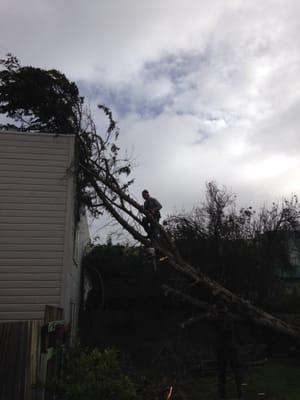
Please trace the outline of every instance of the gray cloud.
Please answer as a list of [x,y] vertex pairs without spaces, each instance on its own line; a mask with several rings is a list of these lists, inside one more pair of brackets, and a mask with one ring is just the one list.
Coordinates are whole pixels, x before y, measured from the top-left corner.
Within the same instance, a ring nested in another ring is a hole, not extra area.
[[[217,0],[206,1],[184,0],[147,1],[129,0],[91,0],[87,3],[77,0],[71,3],[55,0],[29,0],[23,3],[15,0],[2,0],[0,6],[0,49],[2,57],[8,50],[20,57],[22,63],[49,68],[57,68],[76,81],[94,110],[98,102],[104,102],[111,106],[117,117],[121,130],[121,140],[124,147],[134,150],[138,165],[133,193],[139,198],[139,193],[146,185],[165,204],[165,212],[170,212],[175,208],[190,207],[202,196],[205,181],[213,178],[239,194],[242,202],[256,204],[293,192],[300,193],[299,151],[300,63],[300,26],[298,22],[300,3],[295,0],[235,0],[228,2]],[[99,113],[95,119],[101,124]]]

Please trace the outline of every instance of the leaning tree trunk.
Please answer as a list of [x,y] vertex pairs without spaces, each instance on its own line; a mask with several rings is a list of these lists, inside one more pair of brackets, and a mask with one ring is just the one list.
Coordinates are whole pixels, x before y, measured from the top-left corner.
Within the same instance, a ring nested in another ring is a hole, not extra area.
[[[158,243],[155,246],[159,251],[167,256],[169,264],[175,269],[191,279],[194,284],[198,285],[200,291],[202,288],[209,292],[215,300],[222,300],[229,308],[232,313],[238,316],[241,320],[245,320],[253,323],[258,326],[270,329],[276,332],[290,337],[295,340],[300,342],[300,331],[295,327],[291,325],[255,306],[249,301],[235,294],[218,283],[208,277],[199,270],[190,265],[183,260],[178,258]],[[200,309],[203,309],[203,302],[200,301],[192,297],[166,286],[162,288],[176,296],[180,296],[184,299]]]
[[[142,206],[138,203],[127,193],[122,189],[108,171],[103,172],[92,163],[86,165],[82,165],[90,184],[94,189],[102,204],[115,220],[139,242],[143,245],[154,248],[167,257],[168,264],[183,275],[191,280],[191,284],[209,292],[212,297],[216,302],[219,299],[226,303],[231,312],[242,319],[262,327],[270,329],[300,342],[300,331],[295,327],[254,306],[251,302],[233,293],[201,272],[201,267],[195,267],[183,260],[173,242],[160,224],[153,220],[160,234],[160,239],[149,241],[134,224],[142,225],[140,216],[132,211],[147,215],[151,219],[150,215],[146,213]],[[169,292],[181,297],[195,306],[200,305],[199,300],[177,291],[171,288],[167,288]]]

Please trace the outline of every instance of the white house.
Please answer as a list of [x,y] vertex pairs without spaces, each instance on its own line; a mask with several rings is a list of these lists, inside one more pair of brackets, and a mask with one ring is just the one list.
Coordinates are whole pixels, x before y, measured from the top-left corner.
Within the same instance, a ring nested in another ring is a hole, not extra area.
[[76,182],[74,173],[76,164],[75,153],[75,139],[74,135],[36,133],[0,132],[0,322],[9,321],[43,320],[45,304],[63,308],[65,320],[76,326],[80,297],[80,266],[82,254],[89,237],[86,217],[82,214],[79,221],[76,220]]

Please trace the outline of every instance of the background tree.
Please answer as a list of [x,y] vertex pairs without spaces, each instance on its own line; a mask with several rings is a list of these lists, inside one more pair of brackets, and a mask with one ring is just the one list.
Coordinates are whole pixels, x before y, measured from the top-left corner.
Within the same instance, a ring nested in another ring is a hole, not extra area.
[[0,60],[0,64],[3,68],[0,72],[0,113],[5,114],[15,122],[17,128],[24,130],[35,130],[41,132],[63,133],[65,134],[78,133],[81,128],[83,105],[83,99],[79,94],[78,88],[75,83],[68,80],[65,75],[54,69],[46,70],[30,66],[21,67],[17,58],[9,54],[5,59]]
[[170,216],[165,222],[166,227],[174,239],[185,259],[194,264],[201,260],[201,268],[207,275],[221,283],[229,289],[244,296],[260,306],[274,306],[274,301],[278,296],[278,275],[280,271],[292,271],[293,267],[289,256],[288,239],[292,238],[299,227],[300,219],[300,207],[297,197],[293,196],[290,200],[284,199],[281,205],[273,203],[270,208],[263,207],[257,212],[251,207],[237,209],[236,196],[223,188],[219,188],[215,182],[209,182],[206,186],[206,199],[200,206],[196,207],[190,212]]

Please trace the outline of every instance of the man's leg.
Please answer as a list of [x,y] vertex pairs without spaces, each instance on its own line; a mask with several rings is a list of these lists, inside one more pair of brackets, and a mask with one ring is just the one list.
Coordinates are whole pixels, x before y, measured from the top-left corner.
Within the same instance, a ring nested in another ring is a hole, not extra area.
[[150,238],[151,236],[151,232],[150,225],[151,227],[149,219],[146,217],[145,216],[142,220],[142,225],[144,229],[148,235]]
[[157,218],[153,217],[154,220],[150,220],[148,219],[149,234],[149,238],[152,239],[157,240],[159,237],[159,231],[156,225],[158,222],[159,224],[159,218]]

